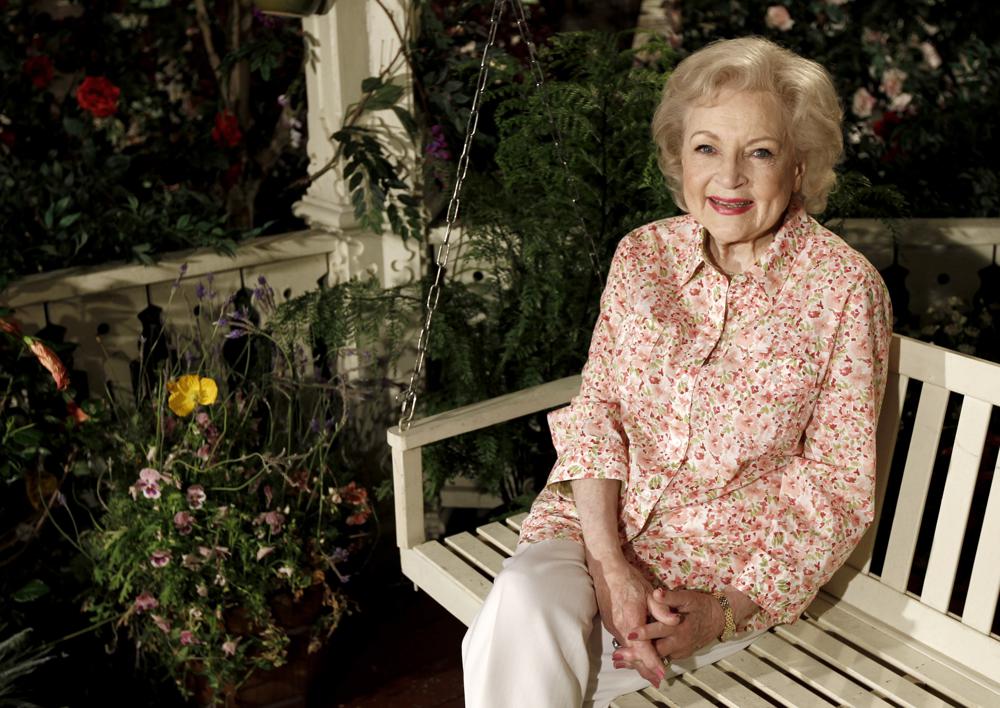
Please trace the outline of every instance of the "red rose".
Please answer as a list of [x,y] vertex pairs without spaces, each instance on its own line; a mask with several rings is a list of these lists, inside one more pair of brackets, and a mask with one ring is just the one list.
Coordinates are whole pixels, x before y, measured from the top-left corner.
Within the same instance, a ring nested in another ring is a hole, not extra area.
[[87,111],[96,117],[107,117],[113,115],[117,109],[118,99],[120,95],[120,89],[105,78],[88,76],[83,81],[77,89],[76,96],[78,103],[82,109]]
[[53,76],[53,66],[51,61],[46,55],[38,55],[27,58],[23,65],[23,71],[30,79],[35,88],[40,89],[44,89],[51,83]]
[[221,146],[231,148],[237,146],[242,140],[242,133],[240,129],[237,117],[228,111],[222,111],[215,116],[215,125],[211,133],[212,139]]

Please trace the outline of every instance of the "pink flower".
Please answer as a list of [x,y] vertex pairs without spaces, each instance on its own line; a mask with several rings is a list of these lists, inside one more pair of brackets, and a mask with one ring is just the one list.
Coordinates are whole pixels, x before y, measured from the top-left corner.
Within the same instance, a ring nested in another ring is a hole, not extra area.
[[206,495],[202,485],[196,485],[198,484],[189,486],[186,493],[188,503],[193,510],[201,509],[206,499]]
[[203,444],[196,452],[196,456],[200,459],[206,461],[210,458],[211,448],[210,444]]
[[162,568],[169,564],[172,557],[171,551],[162,550],[158,550],[153,552],[150,558],[150,563],[153,567]]
[[231,656],[235,655],[237,646],[239,640],[226,640],[222,645],[222,650],[226,656]]
[[196,415],[195,420],[196,424],[200,427],[203,428],[207,427],[210,423],[211,419],[207,412],[201,411]]
[[877,100],[863,87],[856,90],[853,96],[852,103],[852,110],[855,115],[860,118],[866,118],[870,116]]
[[787,8],[783,5],[772,5],[767,8],[765,19],[765,23],[769,28],[776,29],[780,31],[788,31],[793,27],[794,23]]
[[258,550],[256,554],[256,560],[259,561],[274,551],[274,547],[269,547],[261,546]]
[[362,487],[358,487],[353,481],[341,489],[341,491],[344,502],[354,505],[363,505],[367,503],[368,499],[368,494],[366,489]]
[[157,608],[159,603],[156,598],[147,592],[143,592],[134,599],[134,606],[137,612],[144,612]]
[[151,617],[158,628],[165,633],[169,633],[171,626],[170,622],[163,617],[159,615],[153,614]]
[[175,514],[173,519],[175,526],[181,535],[187,535],[191,533],[193,529],[194,518],[188,511],[180,511]]
[[180,641],[181,645],[185,646],[189,646],[194,645],[200,643],[194,636],[193,632],[188,630],[184,630],[180,632]]
[[270,512],[261,513],[254,521],[255,526],[264,522],[270,527],[270,531],[273,535],[281,532],[286,517],[282,513],[275,511],[268,511]]
[[369,514],[367,510],[353,514],[346,519],[346,523],[349,525],[362,525],[367,521]]
[[883,74],[880,86],[883,93],[890,98],[894,98],[901,93],[903,85],[907,77],[907,73],[897,68],[893,67],[886,70]]
[[160,473],[155,469],[146,467],[140,470],[139,477],[140,481],[148,484],[151,483],[158,483],[161,478]]

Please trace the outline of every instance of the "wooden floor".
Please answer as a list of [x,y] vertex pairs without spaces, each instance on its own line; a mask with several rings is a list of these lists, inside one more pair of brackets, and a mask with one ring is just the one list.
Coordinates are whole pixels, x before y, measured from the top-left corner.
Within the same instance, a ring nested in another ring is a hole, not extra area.
[[362,599],[363,609],[357,616],[348,618],[336,634],[324,663],[324,673],[310,688],[307,706],[319,708],[379,708],[384,707],[427,708],[460,708],[464,706],[459,646],[466,627],[423,592],[416,592],[408,581],[393,584]]

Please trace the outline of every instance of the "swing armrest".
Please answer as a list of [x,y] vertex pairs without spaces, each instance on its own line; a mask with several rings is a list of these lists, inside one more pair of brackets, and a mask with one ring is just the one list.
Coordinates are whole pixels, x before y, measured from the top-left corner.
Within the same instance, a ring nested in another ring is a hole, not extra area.
[[448,411],[413,422],[405,432],[394,426],[386,432],[392,451],[394,498],[397,542],[404,555],[427,540],[424,522],[424,497],[421,452],[422,446],[451,437],[470,432],[567,403],[579,390],[581,379],[579,375],[561,379],[495,398]]
[[575,375],[525,389],[484,401],[447,411],[415,421],[404,433],[396,425],[387,431],[388,443],[394,450],[403,451],[416,449],[428,444],[497,424],[567,403],[579,391],[581,376]]

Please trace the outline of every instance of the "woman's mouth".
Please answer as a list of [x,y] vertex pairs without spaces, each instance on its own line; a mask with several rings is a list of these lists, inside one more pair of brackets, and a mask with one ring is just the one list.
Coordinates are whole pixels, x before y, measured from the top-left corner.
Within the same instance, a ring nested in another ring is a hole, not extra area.
[[712,196],[708,196],[708,200],[713,209],[719,213],[725,215],[737,215],[742,214],[750,210],[754,204],[753,200],[727,199]]

